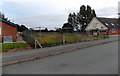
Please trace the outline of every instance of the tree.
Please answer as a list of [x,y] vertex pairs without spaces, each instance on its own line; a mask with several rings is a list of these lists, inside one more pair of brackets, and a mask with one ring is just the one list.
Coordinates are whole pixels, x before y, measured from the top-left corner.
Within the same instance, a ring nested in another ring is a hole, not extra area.
[[68,16],[68,23],[71,24],[72,24],[72,20],[73,22],[72,18],[72,14],[70,13]]
[[46,27],[44,31],[47,32],[48,32],[48,29]]
[[40,31],[42,32],[48,32],[48,29],[46,28],[42,30]]
[[11,21],[7,19],[9,18],[5,18],[5,16],[0,10],[0,18],[1,18],[7,21]]
[[5,17],[5,16],[1,11],[0,13],[0,18],[4,19]]
[[16,27],[18,32],[20,32],[20,25],[17,24]]
[[87,21],[86,22],[87,24],[91,21],[92,17],[92,10],[90,6],[88,4],[87,6],[86,15]]
[[96,15],[94,8],[93,11],[89,5],[88,4],[86,8],[83,4],[80,8],[80,9],[79,13],[81,17],[79,18],[81,18],[79,23],[82,25],[81,28],[82,31],[84,31],[86,27],[92,19],[92,18],[97,16]]
[[64,23],[62,29],[64,31],[69,32],[73,32],[73,26],[69,23]]
[[21,31],[19,32],[22,32],[29,29],[26,27],[24,26],[26,25],[21,25],[19,30]]
[[62,32],[62,29],[60,28],[56,28],[56,30],[54,31],[58,32]]
[[87,6],[83,5],[80,7],[80,11],[79,12],[82,17],[80,18],[85,19],[86,17],[86,7]]
[[92,19],[94,17],[96,17],[96,14],[94,9],[91,9],[91,8],[88,4],[87,7],[84,5],[83,4],[80,8],[79,12],[78,12],[76,15],[74,11],[73,14],[71,12],[68,16],[68,23],[72,25],[74,28],[78,29],[78,26],[80,26],[82,31],[84,31],[86,27]]

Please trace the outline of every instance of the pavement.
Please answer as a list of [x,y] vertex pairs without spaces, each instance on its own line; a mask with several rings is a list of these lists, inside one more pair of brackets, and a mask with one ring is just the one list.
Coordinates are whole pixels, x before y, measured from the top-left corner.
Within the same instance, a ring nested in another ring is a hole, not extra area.
[[[118,74],[118,41],[114,41],[116,42],[112,42],[104,44],[91,47],[82,49],[79,49],[75,51],[67,53],[65,53],[58,55],[53,56],[41,59],[33,60],[34,61],[25,62],[17,64],[6,66],[4,66],[2,70],[3,74],[114,74]],[[89,42],[85,42],[87,43],[79,44],[79,43],[75,44],[67,45],[63,47],[64,46],[58,46],[54,48],[49,48],[52,50],[61,50],[65,49],[66,46],[68,50],[69,48],[70,50],[71,46],[77,47],[79,46],[79,47],[91,44]],[[94,44],[97,42],[104,42],[104,40],[98,40],[100,41],[95,41],[91,43]],[[38,52],[40,56],[41,53]],[[39,48],[38,51],[41,51]],[[78,46],[76,45],[78,44]],[[109,75],[105,75],[107,76]]]
[[[118,37],[110,37],[112,38],[101,40],[99,40],[87,42],[73,44],[69,44],[63,45],[52,47],[45,48],[33,50],[23,51],[15,52],[6,54],[2,54],[2,58],[0,58],[0,61],[3,61],[0,63],[4,64],[5,62],[5,65],[14,63],[18,63],[22,62],[29,61],[37,59],[41,58],[39,57],[45,58],[41,56],[43,56],[47,57],[51,55],[48,54],[52,54],[53,55],[55,53],[61,53],[59,52],[65,53],[62,51],[69,51],[70,50],[71,51],[83,48],[93,46],[91,45],[95,46],[95,45],[104,43],[113,41],[118,40]],[[29,59],[32,58],[34,59]],[[17,61],[19,62],[16,62]]]

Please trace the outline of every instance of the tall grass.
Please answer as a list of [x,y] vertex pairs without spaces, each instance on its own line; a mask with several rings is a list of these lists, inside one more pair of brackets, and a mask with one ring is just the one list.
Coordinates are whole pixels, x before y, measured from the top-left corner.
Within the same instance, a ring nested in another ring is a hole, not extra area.
[[101,39],[105,39],[108,37],[104,36],[100,36],[102,35],[98,36],[89,36],[85,34],[81,34],[71,33],[63,33],[65,34],[58,33],[50,34],[52,33],[48,34],[44,34],[40,35],[37,33],[33,33],[32,36],[36,38],[40,43],[43,47],[46,46],[50,46],[62,44],[64,43],[69,44],[79,42],[83,42],[96,40]]
[[48,46],[49,44],[49,46],[57,44],[61,44],[62,42],[62,35],[60,34],[51,34],[53,35],[49,34],[45,34],[47,35],[43,35],[36,37],[37,39],[41,44],[41,45]]
[[75,43],[80,41],[79,36],[80,38],[81,34],[69,33],[59,34],[61,33],[51,34],[41,34],[43,35],[35,34],[34,32],[33,36],[40,42],[42,46],[47,46],[58,45],[63,43],[63,41],[66,41],[64,43]]

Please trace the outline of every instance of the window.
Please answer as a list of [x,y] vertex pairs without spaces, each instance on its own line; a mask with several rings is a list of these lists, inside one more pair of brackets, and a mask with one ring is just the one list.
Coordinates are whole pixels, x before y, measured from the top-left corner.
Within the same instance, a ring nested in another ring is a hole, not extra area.
[[104,24],[108,26],[108,23],[106,23]]
[[117,31],[114,29],[112,29],[112,32],[115,33]]
[[112,23],[111,24],[112,26],[116,26]]
[[107,31],[105,30],[100,30],[100,34],[106,34]]

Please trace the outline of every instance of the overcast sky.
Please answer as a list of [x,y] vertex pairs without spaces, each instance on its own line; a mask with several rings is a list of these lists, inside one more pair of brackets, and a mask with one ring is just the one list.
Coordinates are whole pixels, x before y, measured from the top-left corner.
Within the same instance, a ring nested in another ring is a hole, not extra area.
[[85,5],[90,5],[92,9],[95,9],[97,16],[102,17],[108,17],[113,18],[117,17],[118,9],[118,4],[119,0],[88,0],[1,0],[0,6],[1,6],[0,10],[9,18],[19,24],[23,24],[30,28],[35,28],[37,26],[42,26],[46,27],[50,29],[54,29],[56,27],[62,27],[63,23],[65,23],[67,21],[67,17],[70,12],[76,12],[76,14],[79,10],[80,6]]

